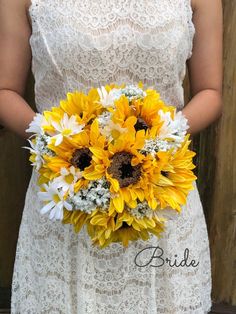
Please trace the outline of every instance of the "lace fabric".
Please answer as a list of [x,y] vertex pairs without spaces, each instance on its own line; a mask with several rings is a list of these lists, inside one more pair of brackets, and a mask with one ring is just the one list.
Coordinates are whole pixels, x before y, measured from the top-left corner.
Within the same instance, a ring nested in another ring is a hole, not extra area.
[[[196,182],[180,214],[168,222],[165,234],[159,239],[152,235],[148,241],[139,240],[132,242],[127,249],[117,242],[102,250],[91,245],[91,241],[84,226],[80,234],[75,234],[72,226],[50,221],[39,213],[40,204],[37,198],[37,174],[34,169],[27,190],[17,246],[12,285],[11,314],[39,314],[43,313],[84,314],[142,313],[151,314],[203,314],[209,312],[211,305],[211,270],[209,244],[205,218]],[[32,26],[30,41],[32,52],[32,69],[35,79],[35,99],[38,112],[58,105],[60,99],[65,99],[67,91],[82,90],[86,92],[92,87],[97,87],[110,82],[123,83],[136,83],[141,80],[145,87],[155,87],[167,103],[174,105],[180,110],[184,105],[182,84],[186,69],[186,60],[192,56],[192,43],[195,31],[190,0],[116,0],[86,1],[74,0],[32,0],[29,10]],[[188,265],[192,259],[199,263],[197,267],[189,266],[170,266],[166,259],[179,263],[187,254],[186,248],[189,252]],[[148,265],[152,255],[156,256]],[[158,265],[163,260],[163,266]]]
[[186,72],[186,60],[192,55],[192,40],[195,30],[191,17],[191,4],[185,0],[172,1],[168,0],[160,1],[155,0],[135,1],[126,0],[114,1],[81,1],[69,0],[65,1],[39,0],[33,0],[29,12],[32,18],[32,34],[30,41],[33,56],[32,69],[35,75],[35,96],[38,110],[41,111],[52,104],[57,105],[59,100],[65,97],[67,91],[78,89],[86,91],[92,86],[96,86],[114,81],[118,83],[143,81],[146,87],[150,86],[158,89],[165,101],[181,109],[184,104],[182,82]]

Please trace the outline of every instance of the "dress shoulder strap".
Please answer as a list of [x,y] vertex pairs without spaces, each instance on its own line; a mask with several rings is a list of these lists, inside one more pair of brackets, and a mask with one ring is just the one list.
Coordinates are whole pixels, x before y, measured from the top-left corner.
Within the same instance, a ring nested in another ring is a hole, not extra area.
[[192,0],[183,0],[185,8],[187,22],[189,33],[189,37],[190,49],[188,57],[189,59],[192,55],[193,43],[193,39],[196,31],[195,26],[193,22],[193,15]]

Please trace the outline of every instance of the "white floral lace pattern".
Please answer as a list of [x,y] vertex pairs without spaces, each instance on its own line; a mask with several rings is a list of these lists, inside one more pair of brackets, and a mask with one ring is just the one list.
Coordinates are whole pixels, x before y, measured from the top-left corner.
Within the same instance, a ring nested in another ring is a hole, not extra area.
[[[211,305],[211,269],[208,236],[204,214],[196,182],[180,214],[168,223],[166,233],[159,239],[153,236],[147,241],[138,240],[125,249],[120,243],[114,243],[102,250],[93,246],[85,228],[78,234],[75,234],[72,226],[50,221],[39,213],[40,204],[37,198],[37,173],[33,170],[26,197],[17,246],[12,286],[11,314],[18,314],[96,314],[138,314],[203,314],[209,312]],[[166,102],[180,109],[184,106],[182,83],[185,75],[186,61],[192,54],[192,43],[195,30],[192,20],[191,0],[103,0],[99,1],[85,0],[33,0],[29,9],[32,25],[32,33],[30,40],[32,51],[32,68],[35,78],[35,100],[39,112],[57,105],[61,99],[65,98],[67,92],[80,89],[86,92],[92,86],[97,87],[109,82],[124,83],[136,83],[141,80],[146,87],[150,86],[157,89]],[[188,261],[194,260],[198,262],[197,266],[171,267],[166,259],[182,261],[187,248],[189,252]],[[163,250],[164,265],[155,264],[163,260],[154,255]],[[139,262],[146,263],[153,256],[152,263],[145,266]],[[155,248],[160,248],[155,252],[147,247]],[[138,253],[139,264],[136,257]]]
[[33,56],[32,67],[35,77],[35,93],[38,110],[41,111],[52,104],[57,105],[59,100],[64,97],[68,90],[80,89],[86,91],[92,86],[102,85],[114,81],[118,83],[143,81],[146,87],[151,86],[159,90],[164,100],[181,109],[184,104],[182,83],[186,70],[186,60],[192,55],[192,39],[195,33],[195,29],[191,19],[192,13],[189,1],[183,0],[174,1],[166,0],[159,1],[155,0],[138,1],[134,0],[102,1],[98,2],[92,1],[81,1],[69,0],[65,1],[39,0],[33,0],[29,11],[32,18],[32,34],[30,41]]

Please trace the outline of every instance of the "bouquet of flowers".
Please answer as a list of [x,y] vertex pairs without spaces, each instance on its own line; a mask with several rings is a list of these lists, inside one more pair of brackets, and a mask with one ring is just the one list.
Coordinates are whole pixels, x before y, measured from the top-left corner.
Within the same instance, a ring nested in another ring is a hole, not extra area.
[[176,112],[176,107],[165,104],[157,91],[151,88],[144,90],[141,82],[136,85],[120,85],[112,84],[96,88],[91,88],[87,94],[79,91],[68,92],[66,99],[60,101],[60,105],[42,113],[37,113],[26,131],[33,133],[28,140],[30,144],[30,160],[32,165],[39,174],[38,181],[40,188],[38,196],[43,205],[39,211],[53,221],[58,220],[65,224],[72,224],[76,233],[85,225],[93,244],[102,248],[113,242],[121,242],[124,246],[128,246],[129,241],[140,239],[146,240],[150,238],[150,233],[159,237],[164,232],[166,219],[172,215],[181,211],[181,205],[185,204],[189,191],[194,189],[192,183],[197,178],[192,171],[195,167],[193,163],[193,157],[196,153],[188,149],[190,143],[187,120],[181,111]]

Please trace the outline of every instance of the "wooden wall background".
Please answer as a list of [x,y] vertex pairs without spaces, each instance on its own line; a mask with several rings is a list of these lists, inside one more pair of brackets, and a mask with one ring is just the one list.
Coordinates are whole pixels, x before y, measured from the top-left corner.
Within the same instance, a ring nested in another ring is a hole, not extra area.
[[[0,129],[0,210],[0,308],[9,308],[10,298],[10,291],[15,254],[18,232],[24,204],[25,195],[31,173],[31,167],[28,160],[29,154],[27,150],[21,147],[27,145],[27,141],[23,140],[11,132],[3,128],[4,129]],[[32,104],[32,107],[35,108],[34,103],[33,85],[34,83],[32,75],[30,74],[27,85],[25,97],[28,103]]]
[[[212,297],[215,302],[232,305],[236,305],[236,222],[236,167],[235,163],[236,149],[236,43],[235,31],[236,27],[236,0],[223,0],[224,12],[224,84],[223,97],[224,105],[223,114],[221,118],[193,138],[192,148],[198,153],[194,160],[197,165],[195,170],[198,177],[198,186],[206,217],[210,241],[211,251],[213,286]],[[26,142],[5,129],[0,129],[0,250],[0,309],[9,308],[10,302],[10,290],[15,254],[18,233],[24,202],[25,194],[31,174],[31,168],[28,161],[28,151],[22,148]],[[34,107],[33,80],[32,73],[29,78],[25,98]],[[189,85],[187,74],[184,82],[185,90],[185,101],[189,100]],[[221,306],[221,310],[213,313],[236,313],[236,311],[228,312],[227,307]]]
[[224,0],[224,54],[223,58],[224,62],[223,103],[224,107],[221,119],[200,134],[198,150],[199,154],[199,185],[208,223],[211,249],[213,284],[213,297],[218,302],[225,302],[236,305],[236,168],[235,164],[236,158],[236,74],[236,37],[235,33],[236,27],[236,0]]

